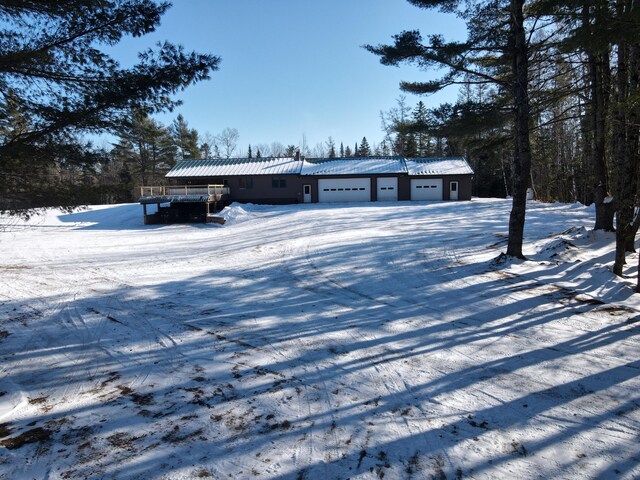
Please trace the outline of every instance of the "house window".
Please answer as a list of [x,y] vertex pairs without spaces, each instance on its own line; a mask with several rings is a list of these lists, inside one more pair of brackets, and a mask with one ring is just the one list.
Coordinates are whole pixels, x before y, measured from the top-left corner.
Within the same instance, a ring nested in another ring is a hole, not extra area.
[[253,189],[253,178],[249,177],[241,177],[238,179],[239,189]]
[[272,178],[272,188],[276,189],[279,188],[286,188],[287,186],[287,182],[285,178],[281,178],[276,177]]

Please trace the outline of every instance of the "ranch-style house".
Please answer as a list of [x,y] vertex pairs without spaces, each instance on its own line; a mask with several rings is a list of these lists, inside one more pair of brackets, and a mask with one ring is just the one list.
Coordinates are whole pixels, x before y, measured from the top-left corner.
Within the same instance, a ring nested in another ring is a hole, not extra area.
[[[214,211],[231,202],[270,204],[360,202],[389,201],[453,201],[470,200],[473,171],[464,157],[408,158],[397,156],[381,156],[346,158],[305,158],[298,155],[294,157],[244,158],[179,161],[166,175],[169,185],[161,187],[142,187],[140,202],[145,208],[145,222],[151,223],[176,221],[180,218],[184,220],[202,221]],[[157,218],[147,218],[147,204],[158,204]],[[163,210],[161,204],[171,204]]]

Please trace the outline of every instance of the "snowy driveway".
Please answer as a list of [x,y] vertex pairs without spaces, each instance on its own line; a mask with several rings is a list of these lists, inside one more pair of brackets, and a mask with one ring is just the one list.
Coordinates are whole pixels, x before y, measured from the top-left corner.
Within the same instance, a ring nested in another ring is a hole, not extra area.
[[403,478],[640,478],[640,300],[608,273],[611,238],[579,227],[592,225],[589,209],[575,205],[530,205],[526,234],[531,262],[497,267],[490,263],[504,248],[510,204],[503,200],[476,200],[462,203],[270,206],[232,206],[225,227],[206,225],[142,226],[139,205],[96,207],[81,213],[48,215],[10,225],[0,237],[0,478],[267,478],[272,479]]

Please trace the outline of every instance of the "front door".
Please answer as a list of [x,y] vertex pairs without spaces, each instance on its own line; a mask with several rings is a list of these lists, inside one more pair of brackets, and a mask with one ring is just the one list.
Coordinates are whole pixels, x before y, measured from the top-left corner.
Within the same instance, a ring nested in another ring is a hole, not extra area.
[[311,203],[312,199],[311,196],[311,185],[305,185],[303,187],[303,191],[304,197],[303,199],[304,203]]
[[458,181],[453,181],[451,182],[450,183],[450,200],[458,200],[458,194],[459,186]]

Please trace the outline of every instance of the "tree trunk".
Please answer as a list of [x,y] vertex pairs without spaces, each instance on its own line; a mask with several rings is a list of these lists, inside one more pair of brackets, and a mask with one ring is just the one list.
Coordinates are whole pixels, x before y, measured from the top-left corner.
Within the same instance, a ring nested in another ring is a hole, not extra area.
[[[616,250],[613,271],[618,276],[623,276],[623,267],[626,262],[626,249],[631,233],[637,186],[636,176],[637,172],[637,142],[636,125],[629,122],[636,119],[633,110],[628,103],[630,95],[634,95],[637,90],[637,72],[632,71],[636,66],[637,48],[630,48],[624,37],[617,44],[616,103],[613,122],[613,149],[617,173],[616,190],[615,195],[617,200],[616,225]],[[620,20],[629,12],[629,0],[618,0],[616,4],[617,15]],[[632,67],[630,72],[630,63]]]
[[618,45],[618,73],[616,103],[616,108],[613,125],[613,147],[617,172],[616,191],[617,204],[616,219],[616,248],[613,272],[619,276],[623,276],[623,267],[626,262],[626,242],[627,232],[631,220],[628,181],[625,174],[628,170],[629,159],[626,154],[626,116],[623,103],[625,99],[626,83],[626,49],[624,45]]
[[640,226],[640,213],[637,208],[638,203],[638,178],[640,174],[640,162],[639,141],[640,137],[639,118],[639,112],[640,108],[637,104],[637,99],[640,94],[640,43],[635,43],[631,45],[629,52],[629,86],[628,94],[630,101],[634,105],[628,105],[628,125],[626,149],[629,162],[629,170],[630,174],[629,179],[630,202],[629,209],[631,213],[631,219],[627,234],[625,246],[626,252],[635,252],[635,238]]
[[606,98],[608,87],[604,84],[608,76],[604,70],[609,68],[609,52],[597,55],[589,54],[589,65],[591,85],[591,126],[593,138],[593,145],[591,162],[594,176],[594,200],[596,212],[596,216],[594,230],[613,231],[615,208],[610,198],[609,187],[605,155],[606,147]]
[[640,209],[636,208],[634,214],[634,219],[631,225],[625,246],[625,251],[629,253],[636,253],[635,244],[635,238],[640,227]]
[[[609,181],[606,163],[606,114],[608,106],[608,94],[610,87],[610,60],[609,47],[597,49],[592,41],[587,49],[587,61],[588,65],[590,98],[589,107],[589,130],[588,135],[590,146],[590,163],[593,170],[593,191],[596,214],[594,230],[600,230],[613,231],[615,208],[609,193]],[[603,22],[602,17],[605,13],[606,3],[596,2],[594,10],[590,11],[589,2],[583,7],[582,27],[593,37],[592,22],[597,27]]]
[[515,143],[513,163],[513,177],[512,181],[513,201],[509,224],[509,236],[506,255],[512,256],[523,259],[525,258],[522,252],[526,209],[526,194],[529,183],[531,168],[531,150],[529,134],[528,64],[528,50],[525,33],[523,9],[525,0],[510,0],[510,47],[512,59]]

